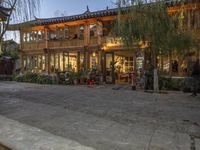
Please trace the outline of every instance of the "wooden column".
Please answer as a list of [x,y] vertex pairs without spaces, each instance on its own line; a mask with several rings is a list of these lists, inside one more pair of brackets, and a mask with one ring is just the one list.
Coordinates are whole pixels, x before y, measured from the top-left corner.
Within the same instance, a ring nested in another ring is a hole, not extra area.
[[63,50],[62,54],[63,52],[63,71],[67,70],[66,69],[65,58],[65,54]]
[[58,70],[61,71],[60,66],[60,50],[58,50]]
[[44,53],[45,59],[45,73],[48,74],[48,52],[46,52]]
[[36,73],[38,73],[39,63],[39,55],[36,55]]
[[45,27],[45,36],[44,34],[45,38],[44,36],[45,42],[45,48],[48,48],[48,31]]
[[114,62],[114,52],[112,52],[112,84],[115,84],[115,74],[114,69],[115,71]]
[[87,49],[87,70],[91,69],[90,68],[90,51],[91,50]]
[[[191,16],[192,18],[191,11],[189,9],[187,12],[187,23],[188,29],[191,29]],[[193,27],[192,26],[192,28],[193,28]]]
[[77,52],[77,72],[80,72],[80,52]]
[[102,62],[103,66],[102,69],[103,67],[103,81],[106,82],[106,54],[107,53],[103,52],[103,64]]
[[98,41],[97,41],[99,46],[100,44],[101,46],[101,41],[103,33],[103,26],[102,22],[98,21],[97,22],[97,35]]
[[23,69],[24,68],[23,63],[23,57],[22,53],[23,45],[22,47],[23,43],[23,32],[24,31],[20,30],[20,51],[21,49],[20,54],[20,68]]
[[50,66],[51,58],[51,54],[49,50],[48,51],[48,55],[47,53],[48,57],[48,74],[52,73],[51,72],[51,64]]
[[90,43],[89,42],[90,36],[89,38],[90,35],[89,24],[86,23],[84,26],[84,46],[86,46]]
[[85,45],[84,50],[84,61],[83,59],[84,63],[83,61],[84,65],[84,69],[86,72],[87,68],[87,57],[86,59],[87,55],[86,56],[87,52],[87,47]]
[[55,57],[56,59],[55,55],[55,51],[53,52],[54,62],[54,68],[53,72],[55,73],[56,61]]
[[98,71],[101,72],[102,71],[101,68],[101,53],[102,53],[99,47],[98,54],[98,64],[97,62],[98,67]]

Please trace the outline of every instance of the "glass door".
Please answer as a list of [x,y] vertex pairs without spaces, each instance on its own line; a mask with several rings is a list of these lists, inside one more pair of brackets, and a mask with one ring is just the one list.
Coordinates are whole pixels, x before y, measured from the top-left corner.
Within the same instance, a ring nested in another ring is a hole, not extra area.
[[110,84],[114,84],[115,82],[114,67],[114,52],[108,52],[110,53],[106,53],[105,56],[105,79],[106,83]]

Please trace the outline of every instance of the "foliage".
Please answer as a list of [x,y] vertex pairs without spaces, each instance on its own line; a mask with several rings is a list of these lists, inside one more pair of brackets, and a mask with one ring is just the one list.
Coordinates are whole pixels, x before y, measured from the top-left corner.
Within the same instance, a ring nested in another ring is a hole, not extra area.
[[29,72],[25,74],[24,77],[24,81],[26,82],[33,83],[37,83],[37,74]]
[[37,11],[38,13],[40,4],[40,0],[1,0],[0,2],[0,6],[2,6],[6,8],[10,8],[10,11],[8,13],[8,17],[6,21],[1,21],[0,24],[0,41],[2,41],[3,37],[5,34],[7,30],[10,23],[10,22],[14,23],[18,23],[20,21],[26,21],[32,19],[36,13]]
[[[142,40],[143,43],[148,42],[148,47],[154,55],[163,54],[168,54],[172,51],[179,51],[188,50],[194,46],[195,41],[191,33],[176,27],[172,17],[168,15],[168,11],[166,6],[165,1],[161,1],[153,3],[148,3],[144,4],[141,0],[138,0],[138,5],[132,5],[129,9],[125,10],[119,8],[119,14],[118,19],[115,26],[114,32],[116,36],[120,36],[124,42],[126,46],[130,47],[134,46],[135,43],[139,45]],[[124,13],[128,16],[125,20],[123,17]],[[154,63],[154,67],[156,67],[155,65]],[[187,52],[183,53],[184,54]]]
[[24,75],[15,75],[13,78],[14,81],[21,82],[25,82]]
[[[160,76],[159,79],[159,84],[160,82],[159,86],[160,90],[168,90],[177,91],[190,92],[192,91],[193,83],[192,78],[188,77],[182,78],[173,78],[162,76]],[[199,91],[200,89],[200,81],[199,83]]]
[[80,84],[85,84],[87,81],[89,72],[87,71],[83,71],[81,72],[80,73]]
[[73,81],[75,79],[79,79],[80,77],[80,73],[78,72],[72,72],[70,73],[70,77]]
[[9,41],[4,41],[2,47],[2,52],[0,56],[9,56],[15,59],[18,59],[19,57],[19,45],[15,42],[12,40],[7,40]]
[[[122,38],[122,40],[127,47],[133,47],[137,44],[139,48],[143,47],[144,48],[149,49],[152,55],[151,65],[153,66],[154,70],[154,90],[158,90],[159,83],[157,79],[157,55],[168,55],[175,51],[176,52],[181,52],[178,54],[185,56],[195,45],[195,41],[192,34],[184,29],[182,25],[183,21],[181,17],[178,18],[178,23],[180,22],[177,28],[172,16],[169,16],[167,7],[166,6],[166,1],[162,0],[157,1],[152,3],[145,3],[141,0],[134,0],[138,5],[132,5],[124,9],[119,6],[119,13],[117,21],[115,25],[114,31],[115,35]],[[130,5],[130,3],[127,4]],[[181,4],[184,5],[184,3]]]
[[19,75],[14,75],[13,80],[19,82],[25,82],[32,83],[47,84],[52,84],[53,82],[52,77],[48,75],[38,75],[34,73],[30,73],[30,72],[25,74]]
[[53,83],[52,78],[51,76],[47,75],[38,75],[37,79],[37,83],[42,84],[52,84]]

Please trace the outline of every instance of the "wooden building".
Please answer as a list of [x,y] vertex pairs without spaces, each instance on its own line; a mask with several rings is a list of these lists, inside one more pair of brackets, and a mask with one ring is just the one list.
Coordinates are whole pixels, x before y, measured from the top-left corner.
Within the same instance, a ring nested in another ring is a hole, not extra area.
[[[139,73],[144,67],[145,54],[143,49],[137,46],[130,48],[125,48],[120,38],[114,38],[111,31],[117,18],[118,8],[108,9],[92,12],[87,7],[87,11],[82,14],[70,16],[44,19],[37,18],[34,20],[9,26],[11,30],[20,30],[20,51],[22,71],[24,72],[28,71],[45,74],[52,74],[58,71],[65,71],[70,69],[77,72],[87,70],[94,68],[104,75],[104,80],[109,83],[120,82],[126,82],[130,72],[134,70]],[[168,3],[168,10],[170,14],[176,13],[181,14],[183,9],[188,12],[186,16],[193,15],[193,20],[187,20],[188,26],[198,34],[200,33],[200,3],[186,3],[182,9],[181,5],[170,6]],[[165,60],[163,60],[164,69],[170,70],[170,64]],[[128,8],[122,8],[122,10]]]

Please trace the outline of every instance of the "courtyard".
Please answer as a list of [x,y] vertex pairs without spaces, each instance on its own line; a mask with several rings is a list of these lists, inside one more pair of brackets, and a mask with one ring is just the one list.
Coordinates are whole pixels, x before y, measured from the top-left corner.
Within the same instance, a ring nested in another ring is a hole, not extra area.
[[[33,127],[51,135],[55,135],[54,139],[67,139],[76,142],[81,145],[94,149],[101,150],[196,150],[200,150],[200,97],[191,97],[189,93],[175,92],[171,92],[159,94],[153,93],[146,93],[142,91],[133,91],[128,88],[122,88],[118,90],[113,90],[113,86],[97,86],[90,88],[86,86],[69,86],[47,85],[42,85],[25,83],[7,82],[0,82],[0,142],[6,143],[6,137],[8,130],[3,130],[7,121],[13,121],[13,124],[21,124],[16,127],[22,127],[22,125],[27,125],[26,128]],[[21,141],[14,136],[10,136],[11,144],[16,140]],[[27,144],[26,140],[22,140],[24,146]],[[26,136],[24,133],[19,136]],[[71,150],[79,148],[69,148]],[[31,134],[34,135],[34,129]],[[12,132],[11,128],[8,132]],[[52,150],[52,147],[47,150]],[[37,141],[35,140],[32,145]]]

